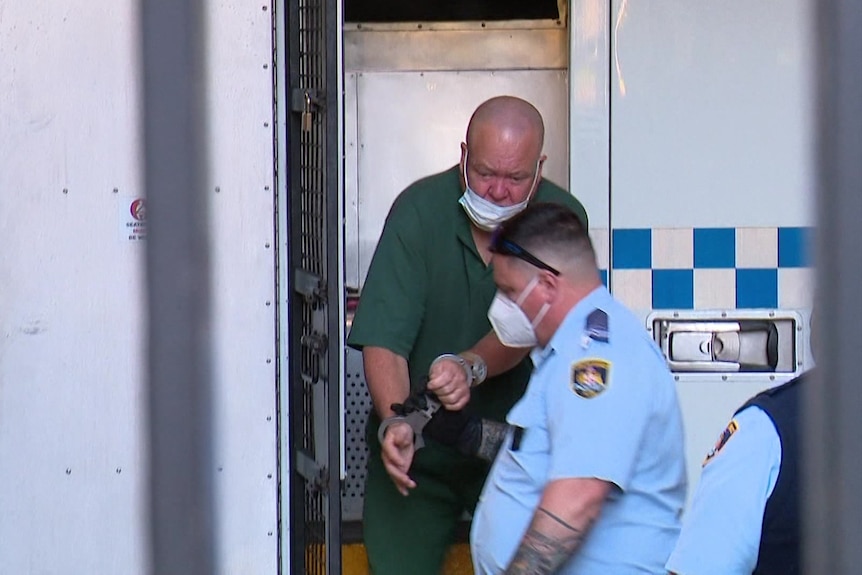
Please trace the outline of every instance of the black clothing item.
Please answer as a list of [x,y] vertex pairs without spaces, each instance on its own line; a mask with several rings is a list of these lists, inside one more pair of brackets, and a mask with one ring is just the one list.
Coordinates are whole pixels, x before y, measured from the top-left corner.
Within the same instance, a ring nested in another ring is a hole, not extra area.
[[787,383],[763,392],[747,402],[736,413],[750,406],[757,406],[770,417],[780,438],[782,454],[779,474],[772,493],[767,501],[764,513],[758,559],[753,575],[795,575],[800,573],[800,545],[799,462],[801,448],[799,444],[799,406],[802,383],[808,376],[804,374]]

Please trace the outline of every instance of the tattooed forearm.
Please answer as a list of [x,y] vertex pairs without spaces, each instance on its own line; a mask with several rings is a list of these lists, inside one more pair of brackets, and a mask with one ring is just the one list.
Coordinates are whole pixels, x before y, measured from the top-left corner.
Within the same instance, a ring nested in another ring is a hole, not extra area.
[[481,422],[481,439],[476,455],[481,458],[488,461],[493,461],[505,440],[509,426],[508,424],[484,419]]
[[547,575],[555,573],[575,551],[581,544],[587,529],[578,529],[540,506],[513,559],[505,573],[507,575]]

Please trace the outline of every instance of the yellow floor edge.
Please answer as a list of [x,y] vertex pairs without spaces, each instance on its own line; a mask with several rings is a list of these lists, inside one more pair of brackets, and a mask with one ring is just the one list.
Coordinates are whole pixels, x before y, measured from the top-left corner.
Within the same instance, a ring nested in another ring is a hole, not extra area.
[[[448,552],[442,573],[446,575],[474,575],[468,543],[454,544]],[[342,546],[342,575],[369,575],[365,545],[359,544],[348,544]]]

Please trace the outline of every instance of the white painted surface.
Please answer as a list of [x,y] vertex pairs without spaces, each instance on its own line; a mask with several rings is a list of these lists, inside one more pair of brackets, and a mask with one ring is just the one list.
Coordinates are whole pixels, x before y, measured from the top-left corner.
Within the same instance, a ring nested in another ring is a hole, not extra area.
[[[691,240],[680,237],[698,227],[738,228],[738,267],[776,267],[778,254],[766,252],[776,244],[776,226],[813,226],[813,28],[810,0],[751,2],[689,2],[682,0],[639,2],[615,0],[608,16],[606,3],[595,0],[576,0],[571,6],[571,186],[586,201],[593,229],[603,217],[611,229],[642,228],[653,229],[652,255],[668,269],[692,268]],[[695,488],[702,460],[735,409],[756,392],[787,379],[732,376],[725,381],[680,375],[678,386],[685,421],[690,490]],[[780,307],[803,314],[801,341],[807,347],[809,329],[807,319],[813,287],[810,268],[779,269]],[[644,317],[652,310],[651,269],[612,269],[612,288],[616,296]],[[694,275],[698,304],[708,302],[713,309],[735,308],[735,270],[696,269]],[[802,349],[803,367],[811,367],[810,355]]]
[[144,573],[146,564],[145,513],[144,376],[143,243],[124,240],[118,235],[119,204],[142,194],[138,119],[140,78],[137,71],[138,37],[134,2],[92,2],[62,0],[4,3],[0,9],[0,459],[0,572],[13,574],[46,573]]
[[[609,248],[607,231],[610,227],[609,183],[610,173],[609,159],[610,149],[609,66],[611,40],[608,24],[609,3],[605,0],[582,0],[573,2],[570,8],[570,111],[570,189],[583,202],[589,217],[591,230],[604,230],[601,234],[592,234],[596,250],[606,253]],[[608,261],[600,259],[600,267],[607,268]]]
[[614,25],[611,100],[612,219],[614,228],[677,227],[683,217],[687,227],[813,226],[813,91],[811,66],[814,49],[809,0],[690,2],[683,0],[640,2],[615,0],[612,21]]
[[[136,1],[39,0],[0,4],[0,256],[0,573],[147,573],[147,558],[144,262],[145,240],[130,241],[119,233],[123,212],[133,198],[142,197],[139,47]],[[211,163],[216,433],[214,439],[219,573],[275,573],[277,568],[274,245],[271,13],[259,4],[221,2],[208,11],[209,102]]]
[[278,564],[277,501],[277,417],[275,400],[276,328],[274,199],[275,195],[273,142],[272,21],[269,4],[232,1],[208,4],[208,68],[211,188],[213,304],[215,438],[217,539],[217,565],[219,574],[276,573]]

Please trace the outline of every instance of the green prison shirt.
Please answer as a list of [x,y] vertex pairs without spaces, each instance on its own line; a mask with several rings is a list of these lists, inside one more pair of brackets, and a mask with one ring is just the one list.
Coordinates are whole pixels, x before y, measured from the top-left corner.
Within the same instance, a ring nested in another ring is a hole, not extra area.
[[[365,345],[386,348],[407,359],[412,389],[418,386],[435,358],[444,353],[456,353],[471,347],[491,329],[487,313],[496,291],[491,267],[484,264],[472,238],[469,218],[458,201],[463,192],[456,166],[447,171],[424,178],[412,184],[397,197],[390,210],[370,266],[347,342],[350,346],[360,351]],[[491,378],[472,390],[469,409],[482,417],[501,421],[524,392],[532,367],[528,358],[508,372]],[[533,201],[554,202],[570,206],[586,225],[588,217],[581,203],[560,187],[542,179]],[[379,419],[373,415],[371,424],[375,430]]]

